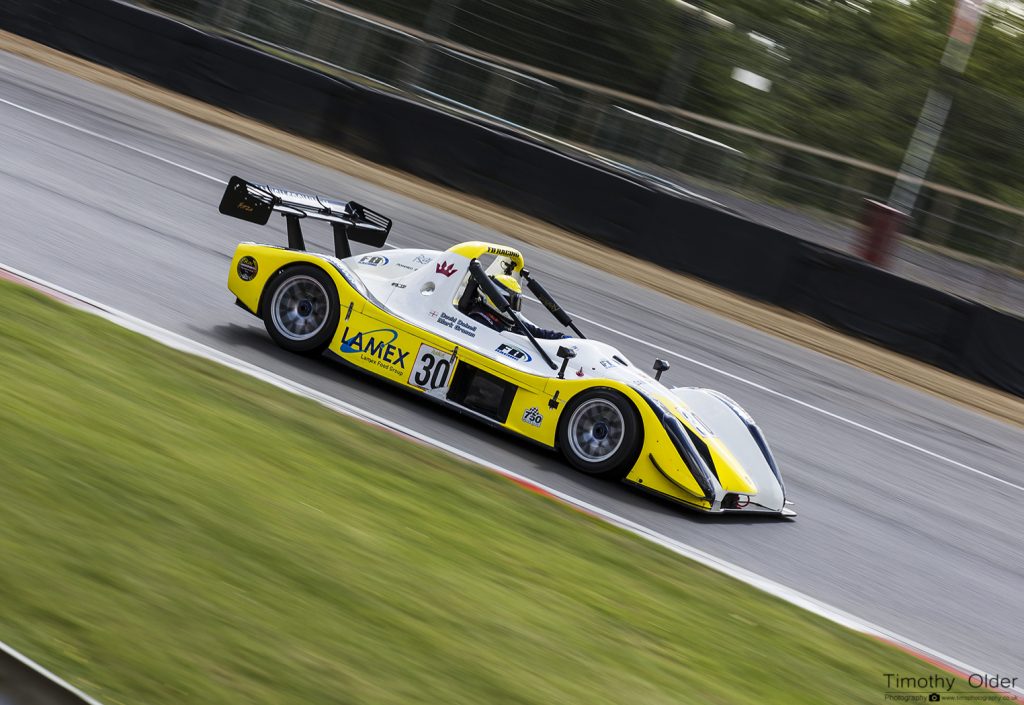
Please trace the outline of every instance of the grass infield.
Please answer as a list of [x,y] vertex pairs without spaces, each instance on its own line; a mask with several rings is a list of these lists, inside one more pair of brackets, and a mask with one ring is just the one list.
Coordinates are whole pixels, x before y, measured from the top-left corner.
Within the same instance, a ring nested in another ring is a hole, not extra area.
[[858,635],[456,459],[347,418],[226,368],[175,351],[26,289],[0,281],[0,489],[0,638],[110,705],[389,703],[472,704],[882,703],[886,672],[928,677],[935,669],[898,650]]

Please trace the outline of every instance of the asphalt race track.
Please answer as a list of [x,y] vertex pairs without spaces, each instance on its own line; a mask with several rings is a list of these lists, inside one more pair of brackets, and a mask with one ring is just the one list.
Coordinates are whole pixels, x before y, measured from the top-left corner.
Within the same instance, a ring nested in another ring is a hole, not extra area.
[[[263,229],[216,213],[224,181],[233,174],[294,189],[359,201],[395,219],[391,244],[442,249],[462,240],[508,241],[507,237],[346,175],[12,56],[0,53],[0,261],[387,417],[690,544],[991,673],[1024,677],[1024,467],[1024,431],[1015,428],[531,247],[521,245],[530,267],[589,333],[615,344],[636,364],[648,367],[658,355],[671,361],[670,383],[718,388],[741,403],[759,420],[777,456],[799,519],[790,521],[698,516],[620,486],[591,480],[574,472],[553,454],[534,449],[329,362],[296,358],[275,348],[258,320],[235,307],[225,285],[229,258],[238,240],[285,243],[282,218]],[[330,229],[312,224],[306,228],[309,246],[329,251]],[[527,304],[527,313],[542,324],[547,318],[538,304]]]

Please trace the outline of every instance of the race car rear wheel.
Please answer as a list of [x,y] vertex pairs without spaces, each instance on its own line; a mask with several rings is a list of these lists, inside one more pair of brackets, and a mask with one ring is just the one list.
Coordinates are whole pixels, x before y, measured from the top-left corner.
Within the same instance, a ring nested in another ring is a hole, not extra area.
[[621,393],[607,388],[596,388],[580,394],[572,399],[561,416],[557,434],[559,446],[567,461],[577,469],[589,475],[613,479],[622,479],[629,473],[636,461],[643,439],[640,417],[632,403]]
[[333,282],[325,272],[314,265],[300,264],[282,271],[270,283],[264,296],[263,319],[269,335],[281,347],[289,351],[313,355],[321,353],[328,345],[337,327],[340,314],[337,291]]

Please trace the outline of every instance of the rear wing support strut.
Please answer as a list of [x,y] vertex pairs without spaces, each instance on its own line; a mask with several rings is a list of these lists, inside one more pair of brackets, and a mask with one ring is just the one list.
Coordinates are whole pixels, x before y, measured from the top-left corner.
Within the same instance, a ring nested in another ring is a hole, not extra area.
[[[351,236],[349,232],[350,227],[339,223],[332,223],[335,251],[335,255],[341,260],[352,256],[350,243],[349,241]],[[287,223],[288,245],[289,249],[306,251],[299,215],[283,214]]]
[[340,259],[344,259],[352,256],[350,245],[350,240],[351,236],[349,232],[349,227],[338,223],[332,223],[332,228],[333,232],[336,256]]
[[289,249],[300,250],[306,250],[298,215],[284,215],[287,225],[288,245]]

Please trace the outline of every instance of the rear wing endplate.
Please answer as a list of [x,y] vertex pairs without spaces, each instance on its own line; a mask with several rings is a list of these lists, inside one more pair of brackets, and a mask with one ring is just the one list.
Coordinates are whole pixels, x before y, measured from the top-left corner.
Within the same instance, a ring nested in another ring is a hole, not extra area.
[[248,182],[237,176],[232,176],[220,202],[219,213],[261,225],[266,225],[273,211],[278,211],[287,219],[288,245],[291,249],[305,250],[299,219],[309,218],[330,222],[334,233],[336,255],[340,258],[351,256],[350,240],[381,248],[386,241],[392,225],[392,220],[353,201],[343,202],[326,198]]

